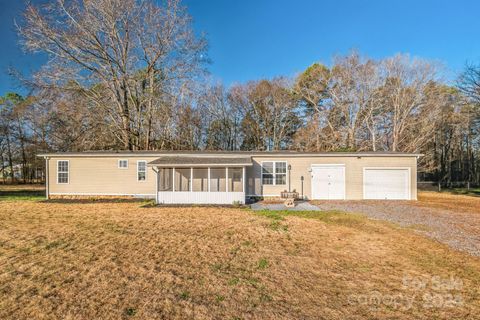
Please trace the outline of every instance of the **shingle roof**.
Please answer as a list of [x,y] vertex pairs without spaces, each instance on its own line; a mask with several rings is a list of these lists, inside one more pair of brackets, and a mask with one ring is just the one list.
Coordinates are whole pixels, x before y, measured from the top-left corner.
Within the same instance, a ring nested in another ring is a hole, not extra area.
[[196,151],[188,150],[180,150],[140,151],[114,150],[106,151],[63,152],[50,152],[37,154],[38,157],[57,156],[66,156],[79,157],[92,156],[99,157],[122,156],[156,156],[160,157],[165,156],[223,156],[235,157],[250,156],[254,156],[258,157],[265,156],[293,156],[298,157],[304,156],[335,157],[339,156],[352,157],[356,157],[360,156],[367,157],[412,157],[423,156],[419,153],[394,152],[388,151],[380,151],[374,152],[370,151],[358,152],[306,152],[289,150],[269,151],[210,151],[200,150]]
[[248,166],[252,165],[252,161],[251,156],[222,157],[211,157],[185,156],[163,156],[147,164],[150,166],[186,166],[209,165],[231,165]]

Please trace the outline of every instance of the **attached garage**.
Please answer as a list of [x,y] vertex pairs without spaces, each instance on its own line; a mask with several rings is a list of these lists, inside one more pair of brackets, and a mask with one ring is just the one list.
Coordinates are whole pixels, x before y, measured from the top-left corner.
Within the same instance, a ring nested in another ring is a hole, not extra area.
[[410,168],[364,168],[363,175],[363,179],[364,199],[400,200],[411,200]]

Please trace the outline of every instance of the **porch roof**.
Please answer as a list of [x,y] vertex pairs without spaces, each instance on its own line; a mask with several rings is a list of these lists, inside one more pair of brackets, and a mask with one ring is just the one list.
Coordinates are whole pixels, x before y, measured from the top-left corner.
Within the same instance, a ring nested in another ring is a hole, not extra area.
[[210,156],[209,157],[203,156],[163,156],[155,160],[148,163],[148,166],[161,167],[188,167],[229,166],[249,166],[253,165],[251,156],[242,156],[242,155],[226,157],[218,156],[214,157]]

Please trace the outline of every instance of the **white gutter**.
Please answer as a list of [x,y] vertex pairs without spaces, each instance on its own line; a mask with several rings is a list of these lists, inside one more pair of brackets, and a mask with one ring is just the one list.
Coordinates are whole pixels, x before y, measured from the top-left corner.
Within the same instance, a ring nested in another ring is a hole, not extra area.
[[177,164],[173,163],[169,164],[152,164],[148,163],[147,166],[154,167],[165,167],[169,168],[173,167],[184,168],[191,168],[192,166],[196,168],[199,167],[206,167],[204,168],[213,167],[222,167],[220,168],[227,167],[235,167],[252,166],[253,164],[254,163],[244,164],[246,163],[238,164],[233,163],[231,164],[181,164]]
[[204,153],[200,152],[196,153],[185,153],[180,151],[177,153],[140,153],[142,152],[134,153],[113,153],[92,153],[86,152],[70,153],[66,152],[52,153],[47,153],[36,155],[40,157],[102,157],[106,158],[111,157],[157,157],[187,156],[201,158],[235,158],[239,156],[242,157],[414,157],[423,156],[423,154],[415,153],[336,153],[335,152],[329,153],[311,153],[307,152],[303,153],[299,152],[273,153],[266,153],[258,152],[246,153],[242,152],[236,153]]

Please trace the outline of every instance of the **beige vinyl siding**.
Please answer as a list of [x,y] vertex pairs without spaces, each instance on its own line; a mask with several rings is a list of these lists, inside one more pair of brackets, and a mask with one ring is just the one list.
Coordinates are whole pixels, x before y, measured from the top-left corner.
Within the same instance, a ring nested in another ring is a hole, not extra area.
[[416,199],[417,188],[416,181],[416,157],[355,157],[265,157],[253,156],[253,167],[247,168],[247,195],[272,196],[279,196],[281,191],[288,190],[288,169],[287,172],[287,184],[282,186],[262,185],[261,180],[261,163],[265,161],[287,161],[287,166],[291,164],[291,189],[301,193],[301,176],[304,176],[304,196],[309,199],[311,198],[311,174],[310,169],[313,164],[341,164],[345,165],[345,173],[346,199],[355,200],[363,199],[363,168],[368,167],[403,167],[410,168],[411,195],[411,199]]
[[[350,156],[260,156],[252,156],[253,166],[246,167],[246,195],[270,196],[278,197],[283,190],[288,190],[288,180],[291,179],[291,189],[301,193],[301,182],[300,177],[304,175],[304,195],[307,199],[311,199],[311,174],[310,169],[313,164],[345,164],[345,173],[346,199],[363,199],[363,169],[369,167],[410,168],[411,199],[416,199],[417,187],[416,181],[417,169],[417,161],[416,156],[366,156],[362,157]],[[137,161],[144,160],[150,162],[162,155],[142,156],[126,156],[122,155],[114,156],[71,156],[49,156],[49,192],[52,196],[56,194],[99,195],[122,195],[155,196],[156,188],[156,175],[152,167],[147,167],[146,181],[137,181]],[[262,185],[261,161],[286,161],[291,167],[290,178],[287,171],[287,183],[283,185]],[[211,168],[211,183],[212,191],[224,191],[226,187],[225,168]],[[57,184],[57,160],[69,160],[69,182],[65,184]],[[128,160],[128,168],[124,169],[117,168],[119,159]],[[194,178],[194,190],[199,189],[198,182]],[[242,189],[241,185],[236,185],[235,189]],[[228,189],[232,189],[231,180]]]
[[[155,196],[156,182],[155,184],[156,175],[151,167],[147,167],[146,181],[137,181],[137,161],[145,160],[147,163],[159,157],[87,157],[52,157],[48,160],[49,166],[49,193],[52,195],[58,194],[75,195],[137,195],[142,196],[146,195]],[[69,184],[57,184],[57,160],[69,160]],[[118,168],[118,162],[119,159],[128,160],[128,168]]]

